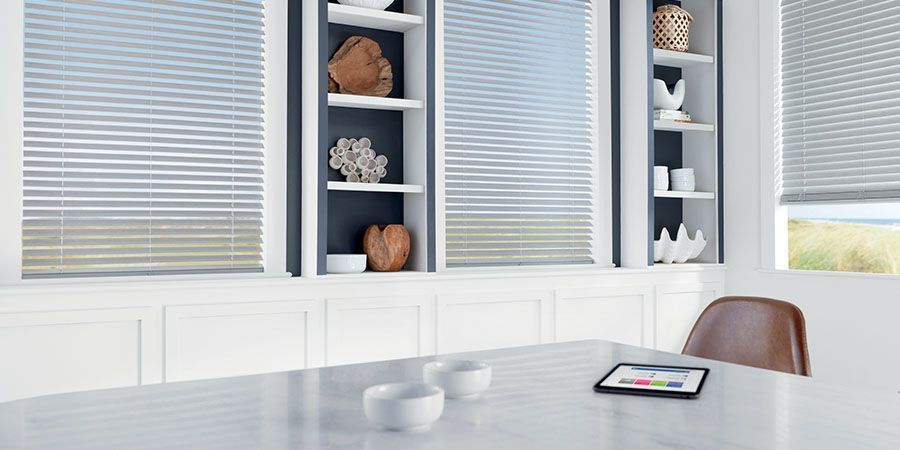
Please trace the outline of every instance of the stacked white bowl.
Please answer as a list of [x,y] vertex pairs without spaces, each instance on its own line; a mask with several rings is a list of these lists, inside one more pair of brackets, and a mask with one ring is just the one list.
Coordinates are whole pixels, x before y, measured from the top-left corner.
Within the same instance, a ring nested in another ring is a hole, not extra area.
[[674,169],[670,171],[671,178],[670,181],[672,190],[677,191],[686,191],[691,192],[695,190],[695,174],[693,168],[683,168],[679,169]]
[[654,166],[654,189],[656,190],[665,191],[669,190],[669,174],[667,166]]

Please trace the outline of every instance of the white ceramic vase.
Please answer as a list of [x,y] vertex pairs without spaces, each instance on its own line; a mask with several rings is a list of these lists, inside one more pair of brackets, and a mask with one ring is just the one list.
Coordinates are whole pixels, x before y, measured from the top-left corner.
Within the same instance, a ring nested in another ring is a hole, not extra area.
[[677,82],[672,93],[671,93],[662,79],[653,79],[654,93],[654,109],[677,110],[682,106],[685,94],[685,81],[682,79]]

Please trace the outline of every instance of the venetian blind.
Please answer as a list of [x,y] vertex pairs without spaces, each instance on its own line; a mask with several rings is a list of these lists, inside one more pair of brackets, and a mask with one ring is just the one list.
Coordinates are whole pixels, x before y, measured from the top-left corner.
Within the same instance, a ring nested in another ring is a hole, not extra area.
[[263,122],[263,61],[264,1],[258,0],[25,0],[23,277],[82,275],[141,274],[262,270]]
[[900,199],[900,124],[897,119],[900,109],[900,47],[897,43],[900,14],[900,0],[845,0],[781,0],[780,85],[781,203],[798,203],[879,199]]
[[446,266],[511,265],[574,263],[592,263],[595,227],[596,146],[594,128],[592,5],[590,0],[444,0],[444,33]]

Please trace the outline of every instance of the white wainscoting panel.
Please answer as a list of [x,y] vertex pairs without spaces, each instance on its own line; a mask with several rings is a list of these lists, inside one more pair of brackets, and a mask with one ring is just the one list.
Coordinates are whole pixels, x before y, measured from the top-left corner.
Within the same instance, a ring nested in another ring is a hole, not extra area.
[[15,313],[0,314],[0,353],[3,363],[0,372],[0,401],[5,401],[47,394],[136,385],[161,382],[160,338],[158,323],[159,311],[151,306],[113,309]]
[[654,293],[652,286],[639,285],[615,287],[599,286],[595,288],[575,289],[563,289],[555,291],[555,323],[556,341],[560,342],[589,339],[599,339],[639,346],[652,346],[652,302]]
[[170,306],[165,308],[165,363],[166,381],[173,381],[233,376],[300,369],[323,365],[324,338],[321,326],[323,319],[322,302],[313,300],[294,301]]
[[437,353],[449,353],[529,345],[553,342],[552,296],[549,291],[527,291],[523,292],[504,292],[486,293],[480,292],[437,295]]
[[656,349],[671,352],[680,353],[690,332],[696,320],[707,305],[722,295],[724,290],[722,283],[689,283],[657,286],[655,306],[656,314]]
[[409,296],[403,297],[348,298],[332,299],[326,300],[327,307],[326,320],[327,339],[326,360],[327,365],[338,365],[430,355],[434,353],[434,301],[432,296]]

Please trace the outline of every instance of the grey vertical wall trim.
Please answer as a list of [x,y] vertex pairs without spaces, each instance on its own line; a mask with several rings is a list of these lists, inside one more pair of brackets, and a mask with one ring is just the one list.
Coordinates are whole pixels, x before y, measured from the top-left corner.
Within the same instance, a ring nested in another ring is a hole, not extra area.
[[[318,147],[314,150],[318,152],[322,149],[329,148],[327,141],[329,132],[328,115],[328,95],[327,91],[328,81],[327,64],[329,56],[327,53],[328,43],[328,0],[319,0],[318,17],[319,60],[318,69]],[[322,275],[327,274],[327,263],[326,259],[328,236],[328,193],[327,188],[328,166],[321,160],[318,165],[318,185],[317,208],[318,219],[317,240],[317,274]]]
[[611,94],[611,159],[612,239],[612,262],[617,266],[621,266],[621,128],[621,114],[620,107],[621,103],[620,68],[620,0],[610,0],[610,18]]
[[435,29],[435,6],[434,2],[428,2],[426,16],[426,132],[426,172],[427,176],[426,187],[427,196],[426,200],[427,208],[427,272],[436,272],[436,248],[435,187],[436,183],[435,162],[435,57],[436,50]]
[[647,140],[648,144],[647,148],[648,156],[647,178],[648,182],[647,201],[648,220],[647,235],[648,239],[647,246],[648,265],[652,266],[654,263],[654,252],[653,245],[654,241],[655,217],[653,182],[654,182],[653,169],[655,158],[655,132],[653,122],[653,78],[654,70],[652,46],[652,19],[654,0],[647,0],[646,38],[648,43],[647,50],[647,97],[648,101],[647,110],[647,131],[648,135]]
[[302,62],[302,0],[288,0],[288,16],[287,119],[288,127],[287,132],[286,191],[286,270],[294,276],[301,276],[301,225],[302,183],[301,179],[302,169]]
[[723,25],[723,0],[717,0],[716,5],[717,11],[716,15],[717,25],[716,33],[717,47],[716,57],[717,67],[717,148],[718,191],[717,193],[718,211],[718,263],[725,263],[724,250],[725,241],[724,226],[724,133],[723,123],[724,121],[723,106]]

